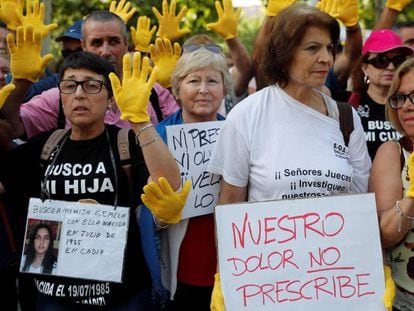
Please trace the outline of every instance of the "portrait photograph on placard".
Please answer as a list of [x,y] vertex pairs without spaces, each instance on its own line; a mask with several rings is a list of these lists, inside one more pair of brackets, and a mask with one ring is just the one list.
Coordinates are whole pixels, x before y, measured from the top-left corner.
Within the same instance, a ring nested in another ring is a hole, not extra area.
[[49,220],[29,218],[27,223],[20,268],[21,272],[44,274],[55,274],[57,270],[57,263],[61,234],[62,222]]

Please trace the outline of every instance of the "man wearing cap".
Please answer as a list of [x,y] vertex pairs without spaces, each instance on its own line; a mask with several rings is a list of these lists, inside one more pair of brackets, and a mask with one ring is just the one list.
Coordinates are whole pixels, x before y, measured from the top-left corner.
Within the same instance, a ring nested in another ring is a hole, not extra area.
[[72,25],[60,36],[55,39],[56,42],[61,42],[62,46],[62,48],[61,52],[63,57],[65,57],[71,53],[72,52],[76,51],[80,51],[82,50],[81,45],[81,34],[82,20],[78,20]]
[[373,31],[364,43],[362,50],[362,54],[352,76],[353,91],[348,101],[356,108],[361,118],[366,137],[368,149],[371,159],[374,159],[377,150],[383,142],[394,139],[398,139],[401,136],[392,128],[390,123],[385,118],[385,105],[388,91],[390,87],[396,68],[414,53],[412,48],[403,44],[398,34],[388,29],[379,29]]

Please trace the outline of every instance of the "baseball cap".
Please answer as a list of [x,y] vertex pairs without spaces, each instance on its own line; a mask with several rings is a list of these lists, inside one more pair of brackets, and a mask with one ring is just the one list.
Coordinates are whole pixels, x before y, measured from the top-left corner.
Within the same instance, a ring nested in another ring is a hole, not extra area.
[[380,29],[376,30],[373,30],[370,35],[365,42],[362,49],[362,55],[365,55],[370,52],[373,53],[383,53],[391,50],[398,49],[402,51],[407,55],[413,54],[414,50],[410,47],[406,45],[403,45],[400,36],[396,33],[388,29]]
[[72,25],[60,36],[55,39],[56,42],[61,41],[66,38],[70,38],[78,40],[82,39],[81,38],[81,34],[82,20],[78,20]]

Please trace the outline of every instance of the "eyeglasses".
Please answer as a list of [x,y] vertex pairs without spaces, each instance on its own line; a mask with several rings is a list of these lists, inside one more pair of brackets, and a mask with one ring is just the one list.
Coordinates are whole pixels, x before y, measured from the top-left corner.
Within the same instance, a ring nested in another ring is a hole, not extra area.
[[222,50],[221,46],[214,44],[188,44],[183,46],[183,52],[186,53],[190,53],[202,48],[203,48],[212,52],[218,54],[222,53],[223,50]]
[[90,94],[97,94],[101,92],[102,88],[103,85],[107,85],[102,81],[98,80],[87,80],[83,81],[69,80],[61,80],[58,84],[59,91],[63,94],[71,94],[75,92],[79,84],[82,88],[85,93]]
[[388,67],[391,61],[392,64],[393,62],[394,68],[396,68],[400,66],[406,59],[406,55],[397,55],[393,57],[389,57],[384,54],[380,54],[375,57],[371,59],[365,60],[365,63],[370,64],[376,68],[379,69],[384,69]]
[[414,104],[414,92],[412,92],[408,94],[397,93],[389,97],[388,101],[389,101],[390,106],[394,109],[397,109],[402,108],[407,98],[410,100],[411,104]]

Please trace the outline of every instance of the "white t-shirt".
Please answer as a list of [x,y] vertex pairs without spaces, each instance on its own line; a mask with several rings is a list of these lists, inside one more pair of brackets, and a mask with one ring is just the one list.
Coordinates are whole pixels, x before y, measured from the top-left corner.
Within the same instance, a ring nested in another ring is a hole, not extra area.
[[356,112],[353,112],[354,130],[351,135],[348,147],[345,147],[342,133],[339,128],[338,109],[335,101],[321,93],[325,101],[329,117],[297,101],[277,86],[271,86],[253,94],[238,104],[229,114],[223,126],[208,167],[209,172],[221,174],[227,183],[240,187],[248,187],[248,201],[255,201],[316,197],[351,192],[362,193],[367,191],[368,180],[371,163],[367,150],[364,133],[359,117]]

